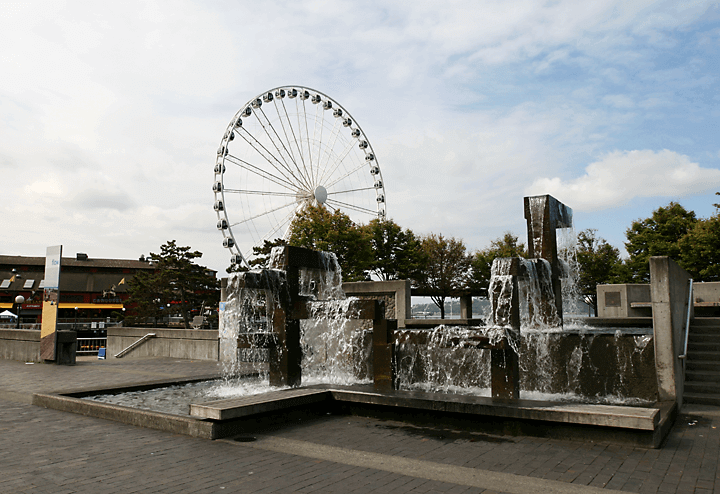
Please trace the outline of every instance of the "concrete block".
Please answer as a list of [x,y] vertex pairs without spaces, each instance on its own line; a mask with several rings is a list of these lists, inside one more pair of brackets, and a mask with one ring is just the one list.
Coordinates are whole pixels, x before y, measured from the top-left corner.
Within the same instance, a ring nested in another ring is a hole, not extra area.
[[598,317],[606,318],[615,317],[647,317],[651,316],[651,307],[650,284],[614,284],[612,285],[597,285]]
[[658,396],[661,401],[675,401],[679,407],[682,403],[684,376],[683,365],[679,355],[683,353],[684,345],[685,324],[688,310],[692,311],[692,306],[688,307],[689,287],[690,275],[671,259],[666,256],[650,257],[651,294],[656,367],[658,386]]

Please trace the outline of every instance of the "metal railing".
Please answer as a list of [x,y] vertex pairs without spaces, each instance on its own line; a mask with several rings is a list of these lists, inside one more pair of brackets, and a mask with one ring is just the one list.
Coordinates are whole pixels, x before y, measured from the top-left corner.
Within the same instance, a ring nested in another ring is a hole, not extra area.
[[157,335],[154,333],[148,333],[128,346],[117,354],[115,356],[116,358],[120,358],[135,348],[149,339]]
[[79,355],[97,355],[99,349],[107,347],[107,338],[77,338],[77,348],[76,353]]
[[689,279],[689,289],[686,319],[685,335],[684,342],[684,349],[683,354],[677,357],[683,360],[683,373],[685,368],[685,363],[687,356],[687,352],[689,337],[689,329],[690,323],[691,313],[693,306],[693,279]]

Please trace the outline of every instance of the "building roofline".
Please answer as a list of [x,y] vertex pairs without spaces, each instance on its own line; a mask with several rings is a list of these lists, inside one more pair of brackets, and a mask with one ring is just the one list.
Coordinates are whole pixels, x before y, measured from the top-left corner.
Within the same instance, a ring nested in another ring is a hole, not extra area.
[[[85,260],[80,260],[70,257],[63,257],[61,263],[63,267],[94,267],[113,268],[136,269],[144,269],[151,270],[155,269],[155,265],[145,261],[122,259],[97,259],[89,258]],[[4,265],[19,266],[45,266],[46,257],[0,255],[0,266]]]

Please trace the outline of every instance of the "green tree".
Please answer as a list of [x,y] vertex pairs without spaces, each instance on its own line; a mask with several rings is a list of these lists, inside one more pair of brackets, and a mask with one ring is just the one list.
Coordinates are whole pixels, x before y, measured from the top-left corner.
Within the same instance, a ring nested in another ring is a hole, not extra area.
[[513,257],[527,257],[528,254],[526,249],[524,243],[518,242],[518,237],[510,232],[506,232],[503,236],[491,241],[490,247],[476,252],[472,255],[471,262],[471,272],[467,287],[474,291],[480,291],[487,292],[491,275],[491,269],[494,258]]
[[303,247],[315,250],[332,252],[336,254],[345,281],[361,281],[368,278],[366,272],[369,268],[372,257],[370,243],[364,231],[359,227],[345,214],[338,210],[332,212],[322,205],[309,205],[297,214],[290,227],[289,245]]
[[127,303],[130,308],[129,313],[131,317],[131,324],[141,321],[144,323],[149,318],[153,318],[157,325],[157,319],[163,317],[165,311],[161,309],[168,301],[169,292],[162,284],[157,272],[150,272],[142,270],[136,273],[128,282],[128,290],[129,296]]
[[421,245],[427,260],[426,268],[420,273],[420,277],[417,281],[417,285],[420,289],[429,294],[433,302],[437,305],[441,312],[441,319],[445,317],[444,303],[446,298],[454,295],[464,287],[467,279],[470,266],[470,259],[466,252],[466,247],[462,241],[454,238],[447,239],[442,235],[431,234],[422,238]]
[[626,264],[631,274],[633,282],[642,283],[649,283],[649,257],[654,256],[669,256],[683,265],[682,258],[682,253],[679,242],[681,238],[693,229],[697,220],[694,211],[688,211],[678,203],[672,202],[667,206],[656,209],[650,218],[634,221],[626,233],[627,242],[625,244],[629,257]]
[[281,238],[277,238],[272,241],[264,240],[261,247],[257,246],[253,247],[253,258],[249,260],[250,267],[254,269],[265,269],[270,267],[270,255],[273,248],[289,245],[287,241]]
[[603,284],[624,282],[627,274],[618,249],[611,245],[604,239],[597,236],[597,229],[586,229],[577,235],[577,260],[579,269],[578,286],[584,301],[593,308],[595,316],[597,316],[597,284]]
[[421,243],[410,229],[404,229],[391,220],[374,219],[367,224],[361,227],[369,240],[372,251],[372,259],[369,265],[369,271],[382,280],[417,279],[419,273],[425,265],[425,257],[421,247]]
[[[720,281],[720,210],[710,218],[698,220],[694,226],[680,241],[680,247],[682,254],[682,265],[696,281]],[[720,209],[720,205],[715,206]]]
[[144,276],[140,274],[130,282],[130,300],[136,304],[135,312],[151,314],[147,317],[159,317],[152,306],[162,307],[169,303],[173,303],[182,316],[185,328],[190,328],[190,311],[216,306],[219,299],[219,284],[214,274],[205,267],[195,264],[194,260],[201,257],[202,253],[198,251],[191,251],[191,247],[182,247],[177,245],[175,240],[171,240],[162,245],[160,254],[150,253],[149,259],[157,265],[155,271]]

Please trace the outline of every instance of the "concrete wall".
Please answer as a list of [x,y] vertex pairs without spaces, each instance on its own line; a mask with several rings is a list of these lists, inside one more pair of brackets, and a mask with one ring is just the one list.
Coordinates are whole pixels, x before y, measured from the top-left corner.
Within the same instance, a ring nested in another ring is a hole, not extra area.
[[386,301],[386,319],[396,319],[398,322],[398,328],[405,328],[405,319],[409,319],[412,317],[411,310],[411,285],[409,280],[394,280],[392,281],[350,282],[342,284],[343,291],[349,296],[353,296],[361,298],[374,298]]
[[632,307],[633,303],[651,304],[650,284],[613,284],[611,285],[597,285],[598,317],[610,318],[611,317],[651,317],[651,307]]
[[700,282],[693,284],[693,297],[695,303],[720,303],[720,282]]
[[690,275],[669,257],[650,257],[651,292],[655,353],[658,387],[658,398],[662,401],[676,401],[678,405],[682,405],[684,374],[683,361],[677,357],[683,353],[688,300]]
[[195,330],[148,328],[130,328],[119,327],[107,329],[107,354],[109,359],[148,333],[155,333],[155,337],[149,339],[121,358],[132,358],[158,356],[188,359],[219,360],[219,342],[217,330]]
[[30,362],[42,362],[40,355],[40,330],[34,330],[0,329],[0,358],[10,360],[14,360]]

